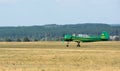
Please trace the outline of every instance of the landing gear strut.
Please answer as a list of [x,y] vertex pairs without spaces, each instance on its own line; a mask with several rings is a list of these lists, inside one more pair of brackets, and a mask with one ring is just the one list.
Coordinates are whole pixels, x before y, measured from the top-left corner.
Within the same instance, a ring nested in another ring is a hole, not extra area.
[[77,47],[80,47],[80,42],[76,42],[78,43]]
[[68,41],[66,47],[69,47],[69,43]]

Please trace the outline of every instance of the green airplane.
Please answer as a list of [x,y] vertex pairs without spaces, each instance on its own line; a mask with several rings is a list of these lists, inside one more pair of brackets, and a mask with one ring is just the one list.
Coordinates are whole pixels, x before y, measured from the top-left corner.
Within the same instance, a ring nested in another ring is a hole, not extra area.
[[69,47],[69,42],[74,41],[78,43],[77,47],[80,47],[80,42],[90,42],[103,41],[108,41],[109,40],[109,36],[108,32],[105,31],[104,30],[100,36],[95,36],[81,35],[78,36],[66,34],[64,37],[64,41],[67,41],[68,42],[66,46]]

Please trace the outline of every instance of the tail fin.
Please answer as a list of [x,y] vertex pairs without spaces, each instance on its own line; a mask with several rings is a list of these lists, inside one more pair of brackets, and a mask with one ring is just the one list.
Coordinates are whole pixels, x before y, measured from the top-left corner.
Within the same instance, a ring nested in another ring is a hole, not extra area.
[[103,31],[101,35],[101,40],[105,41],[109,40],[109,36],[108,32],[104,31]]

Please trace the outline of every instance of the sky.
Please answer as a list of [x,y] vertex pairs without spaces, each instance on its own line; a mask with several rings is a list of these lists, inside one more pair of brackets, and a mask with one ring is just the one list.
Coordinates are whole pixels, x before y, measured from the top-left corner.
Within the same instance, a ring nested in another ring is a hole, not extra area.
[[0,26],[26,26],[37,25],[54,24],[69,24],[86,23],[99,23],[116,24],[120,24],[120,0],[0,0]]

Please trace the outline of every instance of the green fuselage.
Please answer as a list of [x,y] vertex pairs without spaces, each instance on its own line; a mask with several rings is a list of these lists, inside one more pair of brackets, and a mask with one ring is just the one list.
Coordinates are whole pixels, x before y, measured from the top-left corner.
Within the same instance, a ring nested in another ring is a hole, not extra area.
[[73,39],[72,37],[73,41],[77,41],[88,42],[101,41],[101,38],[99,37],[73,37]]
[[67,37],[64,37],[64,40],[67,41],[77,41],[88,42],[101,41],[101,38],[99,37],[81,37],[75,36],[77,37],[73,36],[71,38]]

